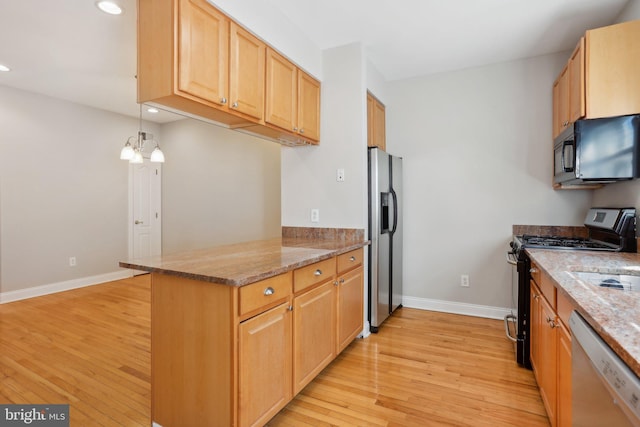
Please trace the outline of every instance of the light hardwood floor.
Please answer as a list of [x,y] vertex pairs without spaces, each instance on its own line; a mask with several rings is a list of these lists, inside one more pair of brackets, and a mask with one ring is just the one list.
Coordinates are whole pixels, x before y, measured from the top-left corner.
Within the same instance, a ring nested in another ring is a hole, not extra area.
[[[549,426],[531,371],[519,368],[514,360],[512,343],[507,341],[500,321],[408,309],[401,309],[384,324],[379,333],[353,343],[268,424],[275,426]],[[17,302],[0,305],[0,403],[71,403],[71,426],[150,426],[150,362],[149,275]]]

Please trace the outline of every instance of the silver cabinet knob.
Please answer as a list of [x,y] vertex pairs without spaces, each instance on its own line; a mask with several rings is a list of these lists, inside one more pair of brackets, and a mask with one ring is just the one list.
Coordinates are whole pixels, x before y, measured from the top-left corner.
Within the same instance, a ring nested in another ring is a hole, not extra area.
[[303,134],[304,133],[304,129],[301,128],[299,131],[300,134]]
[[290,311],[293,311],[294,309],[295,308],[291,305],[287,308],[289,312]]
[[336,280],[335,282],[334,280],[334,286],[338,286],[339,284],[340,283]]
[[296,132],[298,131],[298,128],[297,127],[293,127],[293,131]]
[[352,262],[356,261],[356,257],[352,256],[348,259]]
[[272,287],[267,287],[264,291],[264,295],[267,296],[272,295],[276,292],[275,291]]
[[322,271],[319,269],[317,269],[314,273],[315,276],[319,276],[322,275]]
[[135,220],[134,224],[136,225],[143,224],[143,221],[137,220]]
[[236,108],[238,107],[238,103],[236,102],[235,101],[232,105],[232,108]]
[[342,284],[345,283],[345,279],[343,278],[342,277],[339,281],[341,285]]
[[226,104],[227,103],[227,99],[223,97],[220,99],[220,103],[222,104]]

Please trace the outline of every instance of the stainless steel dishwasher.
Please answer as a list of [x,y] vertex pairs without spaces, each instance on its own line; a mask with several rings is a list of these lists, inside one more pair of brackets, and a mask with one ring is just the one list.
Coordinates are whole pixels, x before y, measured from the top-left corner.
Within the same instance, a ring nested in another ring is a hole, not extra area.
[[571,314],[569,322],[572,333],[572,406],[573,427],[590,427],[613,426],[618,427],[633,426],[640,427],[640,380],[600,337],[576,311]]

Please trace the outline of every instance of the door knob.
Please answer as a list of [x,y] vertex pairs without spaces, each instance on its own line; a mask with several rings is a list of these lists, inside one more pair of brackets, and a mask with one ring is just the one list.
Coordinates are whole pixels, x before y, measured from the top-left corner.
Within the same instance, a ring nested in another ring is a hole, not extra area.
[[143,224],[143,221],[137,220],[135,220],[134,224],[138,225],[139,224]]

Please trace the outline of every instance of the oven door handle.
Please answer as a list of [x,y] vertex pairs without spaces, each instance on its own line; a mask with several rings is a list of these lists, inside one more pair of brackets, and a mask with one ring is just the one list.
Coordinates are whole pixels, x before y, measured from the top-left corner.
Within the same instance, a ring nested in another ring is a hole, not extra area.
[[513,265],[517,265],[517,259],[516,255],[512,252],[507,252],[506,255],[506,259],[508,264]]
[[513,342],[517,342],[517,338],[512,335],[509,326],[510,322],[511,323],[515,324],[517,322],[517,318],[514,314],[509,314],[504,317],[505,331],[505,333],[508,339]]

